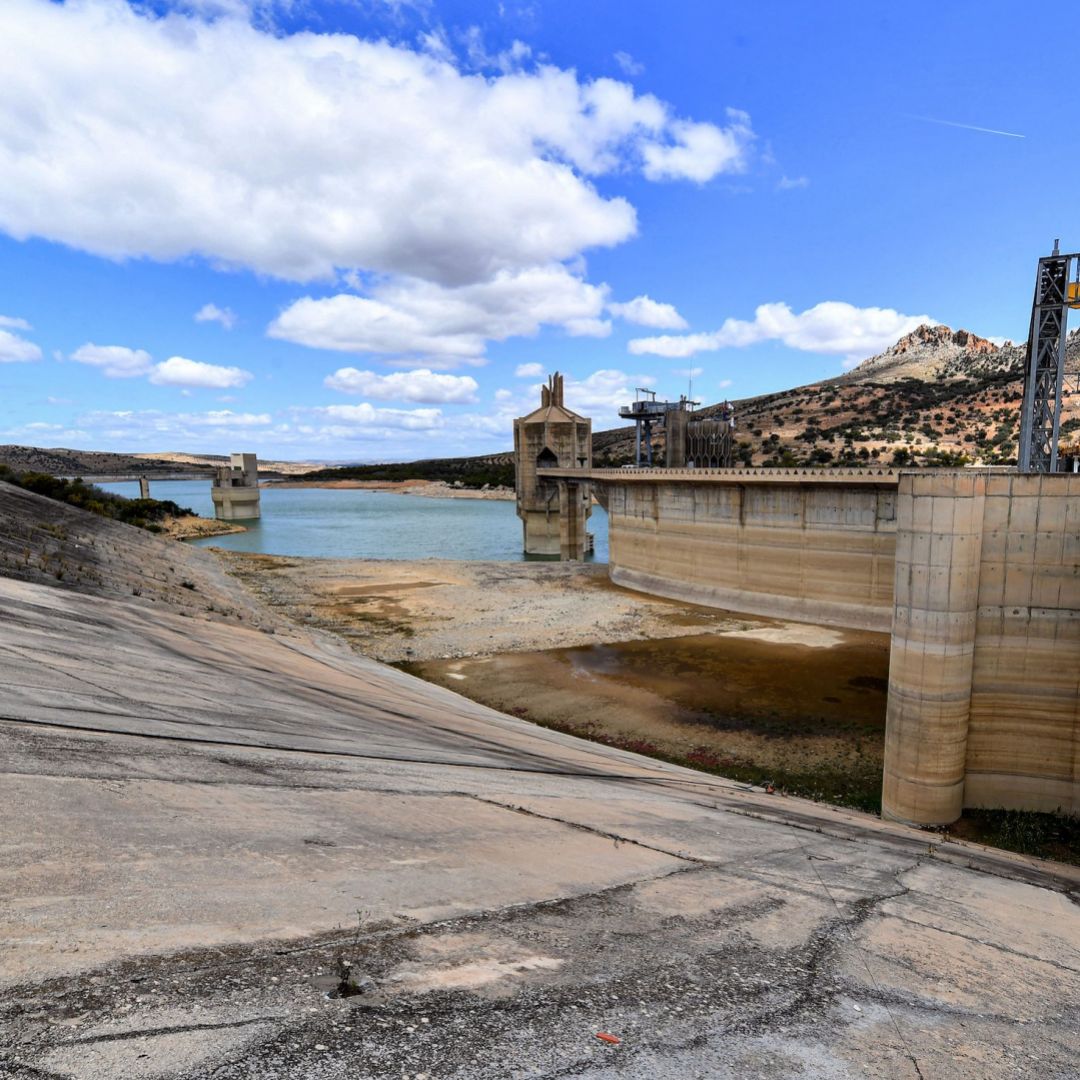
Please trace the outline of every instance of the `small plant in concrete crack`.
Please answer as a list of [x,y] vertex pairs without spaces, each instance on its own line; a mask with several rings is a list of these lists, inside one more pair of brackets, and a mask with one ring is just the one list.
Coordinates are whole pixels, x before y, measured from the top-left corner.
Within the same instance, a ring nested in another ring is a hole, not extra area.
[[375,984],[370,978],[359,975],[355,972],[351,961],[346,959],[343,954],[338,953],[335,960],[339,982],[331,996],[342,997],[354,996],[370,992],[375,989]]

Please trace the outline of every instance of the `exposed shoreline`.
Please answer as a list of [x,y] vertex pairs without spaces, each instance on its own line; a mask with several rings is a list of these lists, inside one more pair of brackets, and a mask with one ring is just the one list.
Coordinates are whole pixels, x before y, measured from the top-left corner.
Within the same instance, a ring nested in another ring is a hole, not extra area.
[[427,560],[310,559],[218,550],[226,568],[264,602],[294,622],[336,633],[365,655],[383,662],[436,660],[637,640],[652,640],[715,632],[768,633],[782,641],[834,643],[840,635],[828,629],[743,616],[635,592],[610,584],[605,564],[585,563]]
[[180,517],[167,517],[162,523],[162,533],[170,538],[183,541],[247,532],[247,528],[242,524],[201,517],[196,515],[187,515]]

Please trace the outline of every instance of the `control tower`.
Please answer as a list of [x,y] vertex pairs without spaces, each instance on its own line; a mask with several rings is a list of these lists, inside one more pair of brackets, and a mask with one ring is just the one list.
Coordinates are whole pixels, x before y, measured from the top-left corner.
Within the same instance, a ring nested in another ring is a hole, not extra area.
[[211,492],[216,518],[220,520],[247,520],[260,518],[260,491],[258,483],[257,454],[233,453],[230,457],[230,464],[215,469]]
[[543,468],[588,469],[592,466],[591,421],[566,408],[564,404],[563,375],[555,373],[541,392],[541,405],[536,411],[514,421],[515,465],[515,483],[517,495],[517,513],[523,524],[524,550],[526,554],[580,559],[588,542],[584,523],[591,513],[591,500],[588,485],[567,485],[541,479],[536,473]]

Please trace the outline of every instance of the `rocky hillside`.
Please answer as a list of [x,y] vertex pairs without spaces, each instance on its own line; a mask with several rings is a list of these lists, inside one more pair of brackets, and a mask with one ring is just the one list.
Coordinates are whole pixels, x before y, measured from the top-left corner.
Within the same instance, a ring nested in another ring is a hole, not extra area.
[[[738,431],[737,463],[758,466],[780,465],[849,466],[864,464],[956,465],[965,463],[1000,464],[1015,462],[1026,347],[1009,343],[999,346],[965,330],[922,326],[879,355],[866,360],[842,376],[781,392],[735,402]],[[1062,447],[1076,446],[1080,435],[1080,331],[1074,331],[1068,339]],[[621,464],[633,460],[633,427],[597,433],[593,438],[596,464]],[[718,404],[699,410],[705,416],[716,414]]]

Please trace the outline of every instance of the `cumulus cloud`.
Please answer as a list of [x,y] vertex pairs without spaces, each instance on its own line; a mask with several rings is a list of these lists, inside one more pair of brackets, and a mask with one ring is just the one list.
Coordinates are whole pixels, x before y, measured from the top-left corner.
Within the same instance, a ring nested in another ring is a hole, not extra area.
[[282,430],[267,413],[239,413],[228,410],[170,413],[158,410],[92,410],[77,417],[78,427],[97,440],[107,441],[110,445],[140,450],[161,449],[165,445],[181,445],[202,448],[228,447],[228,440],[240,431],[251,437],[274,434],[275,438]]
[[239,429],[260,427],[264,427],[272,423],[272,416],[267,413],[237,413],[230,410],[212,410],[202,414],[185,414],[186,421],[196,426],[222,426]]
[[721,128],[713,124],[687,121],[675,121],[669,124],[673,139],[667,143],[655,142],[642,146],[643,173],[650,181],[685,179],[703,183],[722,173],[737,173],[745,170],[748,146],[754,138],[749,115],[741,110],[727,108],[728,126]]
[[153,365],[151,355],[143,350],[114,345],[102,346],[87,342],[70,355],[70,360],[97,368],[106,376],[112,378],[126,378],[142,376],[150,373]]
[[113,345],[102,346],[87,342],[70,355],[70,360],[96,368],[108,378],[126,378],[148,376],[151,383],[175,387],[224,389],[241,387],[251,380],[252,374],[239,368],[220,366],[175,356],[156,365],[148,351]]
[[424,409],[406,410],[379,408],[366,402],[353,405],[332,405],[301,410],[314,417],[332,421],[339,425],[362,426],[374,429],[396,429],[412,431],[423,431],[437,429],[443,426],[444,421],[440,409]]
[[[0,85],[0,229],[18,239],[39,237],[111,258],[148,257],[164,261],[199,255],[214,263],[298,281],[332,278],[350,268],[417,277],[452,287],[575,257],[590,247],[618,245],[636,232],[635,211],[626,199],[601,195],[592,180],[615,171],[639,170],[648,180],[703,180],[744,169],[754,137],[748,116],[734,110],[719,124],[680,118],[662,101],[611,78],[586,81],[549,63],[492,77],[469,74],[430,52],[341,34],[263,32],[247,18],[219,17],[177,12],[155,18],[144,6],[113,0],[59,4],[43,0],[5,0],[0,6],[0,37],[5,43],[5,76]],[[231,0],[209,6],[237,10]]]
[[629,77],[633,77],[643,74],[645,70],[645,66],[634,59],[632,55],[627,52],[621,50],[614,53],[613,57],[621,71]]
[[827,301],[796,314],[786,303],[771,303],[758,306],[753,322],[728,318],[718,331],[677,336],[668,335],[630,340],[628,348],[632,354],[682,358],[730,347],[742,347],[766,341],[778,341],[791,348],[818,353],[868,356],[882,351],[895,343],[897,339],[924,324],[936,324],[937,320],[925,315],[909,316],[893,310],[874,307],[859,308],[844,302]]
[[42,354],[40,347],[17,334],[14,330],[27,331],[32,329],[29,323],[24,319],[0,315],[0,363],[35,362],[41,360]]
[[154,366],[150,374],[149,382],[159,385],[193,388],[203,388],[222,389],[243,387],[253,377],[251,373],[236,367],[219,366],[178,356],[174,356]]
[[383,375],[346,366],[324,379],[324,385],[341,392],[361,395],[379,400],[395,400],[422,403],[474,403],[479,384],[472,377],[438,374],[428,369],[419,369]]
[[526,363],[518,364],[515,369],[515,377],[522,378],[540,378],[544,373],[544,369],[543,365],[537,362]]
[[653,376],[628,374],[616,369],[601,369],[582,379],[576,379],[568,376],[565,380],[565,399],[568,407],[583,414],[617,412],[617,408],[634,400],[636,387],[652,387],[657,382]]
[[486,282],[452,288],[414,278],[397,278],[376,284],[368,297],[344,294],[318,299],[306,297],[294,302],[272,322],[267,332],[272,337],[318,348],[412,358],[421,359],[427,368],[482,361],[487,341],[535,335],[543,324],[558,326],[574,336],[606,336],[611,324],[602,318],[607,296],[607,286],[593,286],[557,264],[498,274]]
[[235,326],[237,318],[234,312],[228,307],[222,308],[211,302],[206,304],[195,313],[194,318],[196,322],[217,322],[226,330],[230,330]]
[[685,329],[688,324],[673,305],[652,300],[649,296],[643,295],[626,302],[608,304],[608,312],[629,322],[656,329]]
[[781,191],[803,189],[808,187],[810,182],[806,176],[801,176],[794,178],[790,178],[785,175],[777,182],[776,188]]

